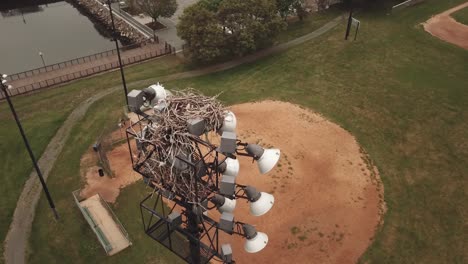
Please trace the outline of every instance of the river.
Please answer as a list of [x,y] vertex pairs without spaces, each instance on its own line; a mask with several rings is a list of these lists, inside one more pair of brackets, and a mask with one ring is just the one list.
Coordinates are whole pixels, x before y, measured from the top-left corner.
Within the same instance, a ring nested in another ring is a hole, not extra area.
[[[0,73],[7,73],[11,74],[37,68],[43,66],[42,58],[44,59],[44,63],[48,65],[92,54],[115,48],[115,44],[110,39],[109,35],[103,30],[93,24],[87,17],[83,15],[73,6],[69,2],[63,1],[44,5],[39,5],[26,7],[0,12]],[[41,58],[40,53],[44,56]]]

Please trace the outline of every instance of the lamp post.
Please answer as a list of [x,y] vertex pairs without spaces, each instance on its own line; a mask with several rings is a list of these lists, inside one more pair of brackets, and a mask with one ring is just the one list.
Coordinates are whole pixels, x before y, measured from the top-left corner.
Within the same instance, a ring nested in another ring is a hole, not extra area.
[[46,67],[46,66],[43,56],[43,54],[40,50],[39,52],[39,56],[40,56],[44,67]]
[[24,10],[20,9],[22,15],[23,23],[26,24],[26,22],[23,11]]
[[47,198],[49,205],[53,212],[55,219],[58,220],[59,218],[58,212],[57,212],[53,201],[41,171],[37,163],[34,155],[32,151],[29,143],[23,129],[19,119],[13,105],[9,95],[8,90],[12,88],[11,85],[6,85],[7,81],[6,78],[9,77],[5,74],[1,74],[1,89],[4,94],[17,125],[25,145],[30,157],[38,176],[42,186]]
[[118,58],[120,71],[123,85],[125,96],[125,97],[127,108],[129,103],[128,102],[127,94],[128,94],[124,72],[122,63],[121,58],[119,46],[116,36],[117,33],[116,32],[115,27],[113,14],[112,9],[111,2],[112,1],[108,0],[107,3],[109,10],[111,19],[112,27],[112,31],[113,41],[115,42]]

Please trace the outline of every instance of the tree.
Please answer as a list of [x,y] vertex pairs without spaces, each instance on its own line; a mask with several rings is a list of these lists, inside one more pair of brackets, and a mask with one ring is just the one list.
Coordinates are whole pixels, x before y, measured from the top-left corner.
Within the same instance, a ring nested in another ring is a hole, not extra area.
[[298,17],[300,21],[304,21],[302,20],[307,16],[308,12],[306,11],[305,4],[304,0],[296,0],[293,4],[292,6],[295,11],[295,12]]
[[281,30],[285,28],[285,22],[278,16],[275,3],[275,0],[203,0],[185,9],[177,27],[178,34],[186,43],[186,50],[190,53],[190,57],[196,61],[201,62],[210,62],[233,56],[241,56],[272,44],[275,37]]
[[176,0],[138,0],[138,5],[140,10],[152,18],[155,23],[159,17],[170,17],[174,14],[177,9],[178,6]]
[[218,12],[218,17],[224,28],[224,33],[228,47],[233,55],[240,56],[245,54],[267,46],[271,44],[274,38],[280,31],[284,29],[286,25],[277,14],[276,4],[274,0],[230,0],[221,2]]
[[[286,19],[289,14],[294,13],[298,16],[301,21],[303,20],[307,13],[305,10],[305,1],[303,0],[276,0],[276,6],[278,11],[283,18]],[[321,1],[319,0],[314,0],[317,1]]]
[[278,11],[283,18],[286,19],[286,18],[290,13],[292,4],[298,0],[276,0],[276,6]]
[[321,11],[325,9],[329,5],[330,1],[328,0],[314,0],[315,3],[317,7],[317,11]]
[[188,7],[184,11],[177,26],[177,33],[185,42],[186,51],[191,59],[196,62],[203,63],[215,61],[226,55],[225,46],[225,42],[223,34],[223,28],[219,23],[214,12],[209,10],[204,5],[199,3]]

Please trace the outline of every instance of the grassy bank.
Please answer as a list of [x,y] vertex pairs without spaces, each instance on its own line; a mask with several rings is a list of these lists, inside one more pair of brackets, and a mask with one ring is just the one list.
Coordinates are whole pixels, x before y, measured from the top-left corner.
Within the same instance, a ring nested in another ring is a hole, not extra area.
[[456,12],[451,15],[454,19],[463,24],[468,25],[468,7],[466,7]]
[[[14,97],[12,100],[29,140],[36,158],[40,157],[48,143],[73,109],[79,104],[101,89],[108,88],[120,84],[120,72],[113,72],[78,81],[61,87],[47,90],[31,95]],[[22,188],[32,169],[32,165],[8,106],[5,102],[0,102],[0,153],[2,153],[0,177],[1,181],[0,190],[2,197],[0,203],[0,241],[4,240],[9,227],[16,203],[21,192]],[[170,56],[143,64],[133,66],[125,69],[126,77],[129,82],[168,74],[183,70],[185,66],[181,65],[180,61],[174,57]],[[0,249],[0,263],[3,263],[3,245]],[[55,190],[51,190],[53,196]]]
[[[116,93],[99,101],[90,108],[85,118],[77,124],[68,141],[69,147],[64,149],[54,168],[48,181],[50,189],[55,191],[54,195],[61,218],[60,222],[55,222],[47,206],[46,200],[41,199],[33,226],[41,227],[33,229],[31,236],[31,247],[29,263],[63,263],[73,259],[73,263],[179,263],[180,261],[176,256],[160,247],[155,247],[155,242],[144,234],[139,217],[139,202],[150,190],[146,189],[141,181],[125,189],[114,206],[115,212],[128,232],[133,243],[130,248],[112,257],[107,257],[97,239],[74,203],[71,191],[80,188],[83,184],[80,174],[80,159],[84,152],[88,151],[96,138],[100,135],[102,130],[116,126],[116,121],[121,114],[121,107],[124,102],[120,93]],[[47,240],[47,246],[44,245]]]

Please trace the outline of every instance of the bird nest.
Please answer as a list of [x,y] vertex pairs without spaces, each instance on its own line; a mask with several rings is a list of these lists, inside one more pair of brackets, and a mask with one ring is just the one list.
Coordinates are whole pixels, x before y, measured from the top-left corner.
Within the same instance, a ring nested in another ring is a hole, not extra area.
[[192,89],[175,92],[164,100],[160,101],[157,105],[164,105],[159,110],[155,110],[153,115],[148,116],[144,127],[139,133],[132,131],[136,135],[138,163],[139,172],[150,180],[158,187],[183,197],[189,202],[198,203],[198,198],[208,196],[216,185],[212,177],[204,177],[212,175],[212,170],[216,155],[215,146],[203,140],[189,132],[188,125],[191,120],[203,120],[206,133],[213,131],[217,133],[222,126],[227,109],[217,100],[217,96],[211,97],[203,95]]

